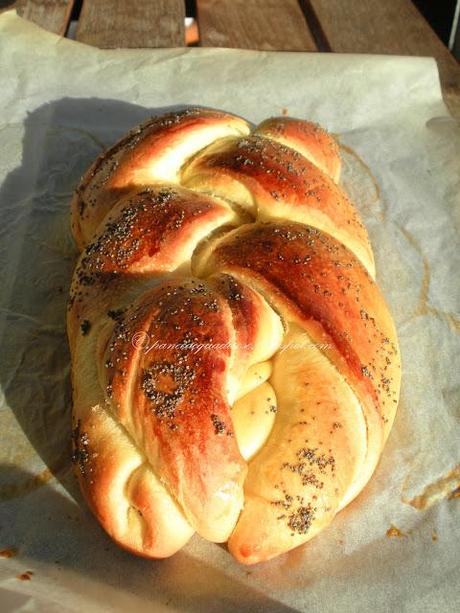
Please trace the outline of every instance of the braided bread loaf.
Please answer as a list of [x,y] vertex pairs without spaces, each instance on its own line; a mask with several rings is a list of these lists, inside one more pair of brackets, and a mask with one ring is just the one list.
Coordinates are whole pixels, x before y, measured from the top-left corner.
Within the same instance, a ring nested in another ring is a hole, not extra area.
[[395,416],[399,392],[400,368],[397,338],[391,317],[374,279],[374,261],[367,235],[354,207],[337,183],[341,169],[337,144],[323,129],[305,121],[276,117],[253,129],[241,118],[213,110],[191,109],[148,120],[103,154],[86,173],[72,201],[72,230],[81,253],[72,283],[68,315],[68,333],[72,356],[74,458],[82,491],[105,530],[123,547],[145,557],[160,558],[172,555],[186,543],[194,531],[213,542],[225,542],[237,560],[249,564],[267,560],[306,542],[330,523],[336,513],[358,495],[374,471]]

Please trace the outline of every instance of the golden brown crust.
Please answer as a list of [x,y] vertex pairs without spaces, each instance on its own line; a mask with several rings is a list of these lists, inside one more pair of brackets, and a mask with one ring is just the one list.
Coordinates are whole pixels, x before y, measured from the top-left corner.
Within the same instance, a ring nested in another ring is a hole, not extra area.
[[352,483],[366,454],[367,443],[364,417],[359,403],[348,385],[317,347],[309,343],[308,335],[298,326],[291,323],[283,351],[278,353],[274,361],[271,382],[278,398],[278,410],[275,424],[268,441],[250,464],[245,486],[245,508],[229,541],[229,549],[239,561],[250,564],[271,558],[310,539],[333,520],[338,504]]
[[77,420],[73,429],[74,459],[81,488],[89,505],[102,525],[111,537],[124,548],[136,554],[151,558],[167,558],[183,547],[193,534],[193,530],[185,519],[182,513],[127,436],[122,433],[110,415],[101,406],[94,406],[84,419]]
[[[132,435],[154,469],[162,474],[163,481],[184,510],[191,525],[204,537],[217,541],[225,541],[232,530],[243,503],[242,490],[246,469],[235,440],[229,405],[224,395],[234,340],[230,311],[224,300],[204,283],[180,279],[153,289],[121,317],[114,329],[106,354],[107,389],[119,421]],[[142,329],[150,340],[148,349],[133,346],[132,339]]]
[[251,212],[260,219],[282,218],[313,225],[335,236],[355,253],[373,276],[374,274],[374,261],[367,234],[355,208],[341,189],[322,171],[297,151],[261,136],[254,135],[240,139],[227,139],[209,147],[195,157],[183,172],[183,182],[190,187],[222,196],[238,202],[240,197],[240,183],[244,186],[251,198]]
[[398,396],[399,364],[396,334],[392,320],[378,287],[353,254],[335,239],[315,228],[295,223],[269,222],[248,225],[236,230],[217,246],[208,265],[208,270],[222,270],[263,288],[264,295],[284,301],[296,317],[308,321],[313,320],[319,323],[345,361],[363,402],[369,397],[385,423],[392,423]]
[[[232,552],[242,562],[253,563],[276,555],[310,538],[331,520],[346,494],[348,503],[360,490],[374,470],[395,415],[399,394],[400,366],[396,335],[390,315],[377,286],[356,258],[338,241],[314,228],[298,224],[267,223],[249,225],[235,231],[218,245],[208,266],[208,270],[223,270],[271,298],[273,305],[286,321],[296,322],[310,341],[326,345],[327,364],[322,366],[312,375],[313,364],[306,351],[300,352],[305,364],[304,370],[285,372],[277,379],[277,367],[271,379],[279,404],[278,412],[293,417],[294,406],[298,407],[298,420],[281,431],[276,428],[284,423],[282,419],[277,419],[271,438],[250,466],[245,486],[245,508],[229,543]],[[287,486],[282,466],[291,466],[296,473],[305,466],[303,454],[313,462],[308,471],[317,486],[320,477],[314,470],[317,458],[328,458],[341,476],[339,484],[333,473],[321,484],[321,500],[314,505],[306,483],[302,481]],[[357,464],[350,462],[362,436],[357,438],[357,416],[343,428],[344,417],[337,419],[344,408],[349,412],[353,405],[356,415],[362,415],[363,426],[359,432],[366,435],[366,451]],[[315,386],[329,379],[343,390],[335,389],[329,397],[315,388],[316,400],[306,394],[305,404],[297,404],[306,384],[311,385],[311,378]],[[313,417],[319,397],[328,410]],[[289,529],[298,524],[300,514],[308,518],[301,531]],[[308,406],[308,419],[303,421],[300,412]],[[300,377],[297,393],[291,394],[296,378]],[[340,423],[340,433],[335,437],[333,423]],[[327,422],[315,437],[314,433],[325,418]],[[278,364],[286,354],[285,350],[274,359]],[[281,448],[284,453],[280,459],[275,452]],[[338,444],[338,439],[345,434],[345,442]],[[280,506],[290,512],[280,514]],[[335,455],[330,449],[333,438]]]
[[296,150],[309,160],[337,183],[340,176],[341,163],[338,145],[328,132],[315,123],[287,117],[275,117],[266,120],[256,127],[255,133],[290,147]]
[[94,234],[98,226],[116,202],[141,184],[159,182],[164,183],[177,183],[177,174],[185,160],[198,150],[216,139],[227,135],[244,134],[249,131],[248,124],[238,117],[217,111],[197,108],[191,108],[185,110],[152,118],[133,130],[100,156],[88,170],[75,193],[72,203],[72,228],[76,242],[81,249],[85,246]]
[[341,165],[334,139],[312,123],[278,117],[262,123],[251,137],[245,120],[218,111],[193,109],[155,119],[137,128],[98,159],[85,176],[72,204],[73,233],[82,252],[72,282],[67,324],[72,357],[74,460],[82,491],[105,530],[125,549],[146,557],[161,558],[171,555],[186,543],[195,530],[210,541],[229,541],[229,549],[239,562],[250,564],[267,560],[307,541],[329,524],[337,512],[359,494],[375,469],[394,418],[399,394],[400,368],[398,342],[391,317],[375,281],[373,256],[365,230],[354,207],[336,183]]
[[141,279],[147,275],[157,276],[166,272],[180,271],[186,274],[190,271],[190,259],[199,241],[221,226],[237,220],[235,213],[223,202],[178,186],[166,184],[160,187],[144,187],[117,203],[92,241],[83,252],[76,267],[70,293],[68,326],[71,343],[73,338],[84,331],[85,321],[87,328],[102,315],[113,317],[133,299],[131,288],[138,292],[142,291]]

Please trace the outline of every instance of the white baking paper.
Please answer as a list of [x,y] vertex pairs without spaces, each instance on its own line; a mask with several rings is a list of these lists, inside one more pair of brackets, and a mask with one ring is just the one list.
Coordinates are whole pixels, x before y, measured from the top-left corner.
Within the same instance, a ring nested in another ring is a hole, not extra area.
[[[217,49],[99,50],[52,35],[8,12],[0,16],[0,243],[1,297],[0,328],[1,440],[0,497],[0,595],[1,611],[279,611],[409,611],[452,611],[457,608],[459,511],[455,493],[459,476],[459,322],[460,128],[443,106],[435,60],[426,58],[300,53],[275,53]],[[267,116],[285,114],[315,120],[339,136],[345,161],[343,182],[361,210],[375,250],[378,278],[394,315],[400,338],[403,362],[403,388],[397,419],[377,471],[366,490],[334,520],[333,525],[310,543],[268,563],[248,568],[239,566],[223,548],[195,537],[183,551],[166,561],[146,561],[120,550],[103,532],[82,501],[70,467],[69,361],[64,326],[67,293],[76,255],[69,232],[69,198],[83,171],[100,151],[145,117],[182,105],[202,105],[233,111],[256,123]],[[30,570],[29,579],[16,577]]]

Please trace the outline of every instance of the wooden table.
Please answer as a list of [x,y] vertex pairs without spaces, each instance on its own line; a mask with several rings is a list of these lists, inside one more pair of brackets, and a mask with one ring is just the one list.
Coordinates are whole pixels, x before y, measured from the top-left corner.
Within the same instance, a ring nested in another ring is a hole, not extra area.
[[70,20],[78,21],[74,38],[84,43],[104,48],[127,47],[135,48],[178,47],[186,45],[184,20],[187,8],[192,8],[196,14],[199,32],[199,46],[208,46],[267,50],[414,55],[435,57],[439,68],[445,101],[454,115],[460,118],[460,66],[410,0],[173,0],[0,0],[0,10],[16,7],[20,15],[35,22],[44,28],[64,36],[68,34]]

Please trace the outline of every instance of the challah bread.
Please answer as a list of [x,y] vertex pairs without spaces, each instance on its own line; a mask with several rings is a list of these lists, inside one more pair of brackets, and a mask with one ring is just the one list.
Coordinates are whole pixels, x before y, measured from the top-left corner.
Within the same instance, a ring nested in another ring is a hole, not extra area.
[[72,357],[74,460],[83,494],[105,530],[123,547],[145,557],[160,558],[172,555],[196,532],[213,542],[225,542],[238,561],[250,564],[266,560],[306,542],[330,523],[337,512],[360,493],[375,469],[394,418],[399,397],[400,365],[397,338],[391,316],[375,281],[373,255],[366,232],[355,209],[338,184],[340,163],[338,146],[325,131],[309,122],[286,118],[269,119],[254,129],[240,118],[214,110],[190,109],[149,120],[107,151],[88,170],[72,201],[72,229],[81,253],[73,279],[68,314],[68,334]]

